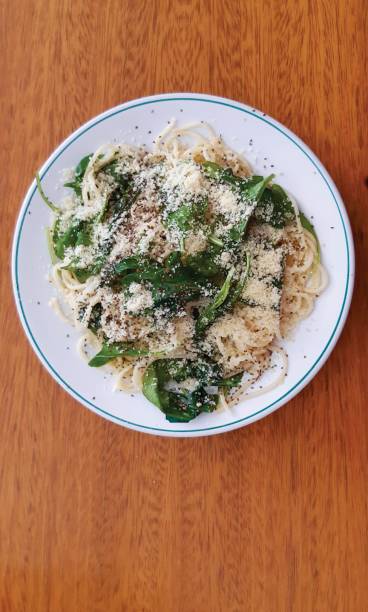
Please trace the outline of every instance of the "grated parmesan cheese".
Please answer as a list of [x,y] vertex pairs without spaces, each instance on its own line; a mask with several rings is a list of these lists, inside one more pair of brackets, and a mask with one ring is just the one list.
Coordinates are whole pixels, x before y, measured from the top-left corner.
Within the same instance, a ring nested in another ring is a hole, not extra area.
[[[96,305],[101,307],[99,335],[109,342],[138,341],[148,345],[153,352],[164,349],[177,357],[183,354],[195,356],[199,349],[195,330],[196,316],[213,298],[213,288],[203,285],[198,302],[183,304],[173,312],[172,305],[163,305],[153,310],[152,287],[148,281],[132,282],[124,289],[103,282],[117,263],[131,256],[163,262],[168,255],[179,248],[187,255],[193,256],[207,250],[209,233],[221,240],[233,226],[251,218],[256,204],[245,201],[231,185],[218,183],[205,175],[200,164],[193,159],[180,159],[172,155],[153,153],[120,145],[109,145],[96,152],[88,166],[83,182],[82,199],[73,196],[64,199],[59,231],[66,232],[72,220],[91,221],[90,244],[67,247],[64,262],[78,265],[81,269],[93,266],[105,248],[107,255],[100,272],[85,283],[77,283],[78,289],[67,291],[67,300],[76,318],[87,328]],[[246,251],[252,254],[250,272],[239,303],[232,312],[225,312],[210,326],[201,340],[203,349],[222,364],[226,373],[240,368],[254,374],[267,360],[267,347],[280,328],[281,283],[285,258],[283,231],[264,225],[249,224],[245,245],[240,246],[238,252],[222,249],[215,259],[220,271],[235,267],[234,280],[239,278]],[[168,223],[169,216],[184,204],[201,206],[203,226],[195,223],[184,230],[180,224]],[[115,208],[123,197],[125,176],[135,197],[134,202],[114,216]],[[227,153],[221,160],[243,174],[246,166],[237,164],[237,158]],[[122,189],[105,218],[101,217],[116,189]],[[121,184],[107,166],[111,162],[124,179]],[[190,391],[194,389],[197,381],[189,379],[180,386]],[[197,156],[198,161],[205,158]]]
[[141,283],[131,283],[129,287],[129,292],[131,296],[126,303],[126,308],[129,313],[136,313],[141,311],[152,306],[153,304],[153,300],[151,292]]

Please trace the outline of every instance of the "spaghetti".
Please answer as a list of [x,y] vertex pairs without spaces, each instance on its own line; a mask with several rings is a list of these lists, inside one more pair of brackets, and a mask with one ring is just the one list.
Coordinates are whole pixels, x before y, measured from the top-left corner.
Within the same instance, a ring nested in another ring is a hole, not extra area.
[[[45,196],[38,180],[41,195],[53,210],[54,220],[48,234],[52,266],[52,280],[73,322],[84,330],[77,349],[93,368],[110,364],[116,371],[115,388],[128,392],[141,391],[173,422],[188,421],[202,413],[230,406],[241,399],[269,390],[282,382],[287,370],[287,356],[277,341],[289,334],[299,321],[309,315],[316,299],[327,284],[327,275],[320,261],[320,248],[313,226],[299,210],[294,199],[270,178],[254,175],[246,160],[227,147],[208,124],[202,123],[179,128],[172,122],[157,136],[153,153],[125,145],[104,145],[79,163],[68,186],[73,191],[58,208]],[[272,382],[261,390],[253,387],[277,355],[282,361]],[[53,308],[64,312],[53,299]]]

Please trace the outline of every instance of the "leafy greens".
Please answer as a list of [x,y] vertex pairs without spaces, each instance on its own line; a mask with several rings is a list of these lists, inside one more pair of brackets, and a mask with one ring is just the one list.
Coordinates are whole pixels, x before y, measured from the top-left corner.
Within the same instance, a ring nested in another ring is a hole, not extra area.
[[149,355],[149,350],[145,348],[134,347],[132,343],[126,342],[111,343],[111,344],[105,342],[103,345],[101,350],[89,361],[88,365],[92,367],[100,367],[117,358],[118,357],[137,357]]
[[75,193],[80,198],[82,194],[82,183],[86,170],[91,158],[92,158],[92,154],[89,154],[81,159],[77,165],[75,169],[74,176],[74,180],[70,182],[66,182],[63,186],[73,189]]
[[[203,412],[213,412],[218,404],[218,394],[210,391],[209,387],[220,387],[229,388],[239,385],[241,380],[241,374],[227,379],[222,379],[220,375],[220,369],[215,363],[201,359],[194,361],[187,359],[175,358],[177,359],[159,359],[151,363],[146,369],[143,381],[143,394],[166,415],[166,419],[171,422],[189,422]],[[190,385],[179,384],[188,381]]]

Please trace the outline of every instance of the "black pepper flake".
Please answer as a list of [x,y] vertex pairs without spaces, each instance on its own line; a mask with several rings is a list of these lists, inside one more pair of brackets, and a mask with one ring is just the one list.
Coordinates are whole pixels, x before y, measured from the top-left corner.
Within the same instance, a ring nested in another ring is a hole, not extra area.
[[274,164],[270,164],[270,167],[273,168],[274,168]]
[[334,226],[331,226],[330,229],[334,229]]
[[40,305],[40,301],[37,301],[37,305]]
[[31,215],[31,211],[28,211],[28,214]]
[[265,117],[266,115],[266,113],[262,113],[262,116]]
[[138,128],[138,126],[135,126],[136,131]]
[[94,396],[93,395],[92,400],[95,400],[97,398]]
[[153,132],[150,130],[149,129],[148,134],[151,134]]
[[180,112],[183,112],[183,109],[180,109]]
[[150,112],[151,114],[155,112],[153,108]]

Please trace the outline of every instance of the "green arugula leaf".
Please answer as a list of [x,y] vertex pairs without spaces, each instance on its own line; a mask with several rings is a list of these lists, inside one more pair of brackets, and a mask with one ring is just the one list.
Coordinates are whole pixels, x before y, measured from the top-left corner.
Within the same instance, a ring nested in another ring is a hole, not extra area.
[[112,224],[118,220],[124,212],[128,211],[138,198],[140,193],[140,192],[134,189],[134,185],[131,176],[120,176],[118,183],[116,186],[106,199],[105,203],[99,217],[99,221],[104,222],[107,220]]
[[81,190],[82,183],[86,170],[91,158],[92,158],[92,154],[89,154],[81,159],[77,165],[75,169],[74,176],[74,181],[68,182],[63,185],[72,189],[73,189],[75,193],[80,198],[82,194],[82,188]]
[[181,266],[181,252],[179,251],[173,251],[173,252],[169,254],[165,260],[165,267],[171,270],[175,269]]
[[60,209],[54,205],[44,192],[42,187],[40,177],[38,173],[36,173],[36,182],[38,191],[41,197],[48,207],[55,213],[60,213]]
[[171,310],[177,310],[180,305],[187,302],[192,301],[200,297],[201,293],[201,287],[190,281],[184,282],[163,283],[161,286],[154,286],[151,290],[153,301],[153,309],[154,309],[160,306],[168,305]]
[[101,326],[101,318],[103,310],[102,305],[101,303],[98,303],[93,306],[90,317],[89,316],[88,327],[95,335],[97,333]]
[[[59,227],[59,223],[55,224],[53,235],[53,240],[55,252],[60,259],[64,258],[65,247],[83,245],[87,246],[91,244],[91,233],[95,223],[101,222],[101,215],[87,221],[80,221],[72,222],[66,232],[61,233]],[[79,266],[77,261],[73,262],[68,268],[77,278],[81,282],[85,282],[89,277],[100,273],[107,260],[109,254],[114,245],[114,235],[118,229],[118,224],[116,224],[107,240],[100,246],[99,251],[94,264],[83,268]],[[136,193],[132,199],[120,203],[121,209],[115,211],[112,222],[120,215],[122,208],[130,206],[136,196]]]
[[210,246],[206,250],[198,253],[194,255],[190,255],[185,258],[185,265],[191,269],[197,274],[205,278],[211,278],[216,277],[219,273],[219,265],[216,261],[216,258],[221,250],[214,245]]
[[202,165],[206,175],[222,183],[228,184],[241,192],[239,193],[249,201],[259,200],[266,186],[274,177],[274,175],[264,178],[258,175],[254,175],[244,178],[235,176],[230,168],[224,168],[218,164],[206,160]]
[[168,407],[169,403],[169,394],[165,389],[161,389],[161,382],[163,382],[159,380],[159,370],[157,364],[157,360],[148,366],[145,371],[143,382],[143,386],[142,391],[145,396],[148,400],[159,408],[163,411]]
[[82,180],[84,176],[89,163],[92,157],[92,154],[88,154],[80,160],[75,169],[75,178],[78,180]]
[[57,262],[57,257],[55,253],[53,241],[53,232],[52,228],[48,227],[45,228],[45,229],[47,245],[49,254],[50,256],[51,263],[54,264]]
[[208,177],[218,181],[221,183],[230,185],[235,192],[238,193],[240,198],[248,204],[247,213],[239,223],[233,225],[225,236],[221,237],[211,234],[209,240],[212,244],[221,247],[226,246],[235,249],[243,239],[245,235],[249,221],[253,213],[261,199],[268,184],[271,182],[275,175],[272,174],[265,178],[257,175],[253,175],[249,177],[243,178],[235,176],[230,168],[224,168],[213,162],[206,161],[202,165],[205,173]]
[[67,266],[63,268],[69,271],[74,274],[78,281],[82,283],[86,282],[90,277],[99,274],[103,266],[104,262],[103,257],[97,258],[95,263],[87,267],[80,267],[77,262],[72,263]]
[[303,212],[299,211],[299,217],[302,227],[308,231],[314,238],[316,242],[317,246],[317,255],[315,264],[316,263],[320,263],[321,258],[321,254],[320,243],[314,227],[314,226],[304,214]]
[[87,221],[77,220],[73,221],[65,232],[60,232],[60,217],[56,222],[53,229],[53,242],[55,254],[59,259],[63,259],[65,254],[65,249],[69,247],[74,247],[80,245],[88,246],[91,242],[90,234],[92,229],[93,221]]
[[240,385],[242,380],[243,375],[243,371],[230,377],[217,380],[213,381],[212,385],[222,388],[229,389]]
[[145,356],[149,354],[149,350],[144,348],[134,347],[130,342],[119,342],[110,344],[104,343],[101,350],[89,361],[88,365],[92,367],[100,367],[117,358],[118,357],[134,357]]
[[[211,386],[211,380],[218,375],[218,366],[202,360],[193,361],[178,358],[176,359],[159,359],[150,364],[146,369],[143,381],[143,392],[145,397],[164,412],[168,421],[173,422],[188,422],[203,412],[211,412],[217,407],[218,395],[208,393],[204,387]],[[182,387],[175,391],[165,388],[171,380],[179,384],[189,378],[197,379],[197,384],[193,390],[189,391]]]
[[249,275],[251,260],[250,254],[247,251],[245,254],[245,266],[240,276],[239,280],[236,284],[231,290],[229,294],[228,298],[226,302],[226,309],[229,309],[235,305],[238,300],[240,300],[244,288]]
[[184,240],[189,231],[203,223],[205,214],[208,204],[207,198],[199,201],[194,201],[181,204],[175,211],[168,212],[165,221],[167,227],[178,230],[180,237],[180,247],[181,251],[184,251]]
[[274,176],[273,174],[272,174],[265,178],[253,176],[250,179],[239,184],[242,197],[244,198],[253,205],[248,214],[236,225],[231,228],[227,237],[227,240],[230,244],[233,247],[239,244],[242,240],[246,232],[247,227],[254,210],[257,210],[257,206],[267,186]]
[[[143,381],[143,392],[146,398],[164,412],[168,421],[173,422],[189,422],[203,412],[211,412],[216,409],[218,401],[218,393],[209,393],[208,388],[213,387],[222,388],[226,391],[241,383],[242,373],[226,378],[221,377],[219,367],[216,363],[200,358],[195,361],[179,358],[173,359],[159,359],[150,364],[146,369]],[[197,383],[191,391],[179,384],[188,379],[194,379]],[[176,383],[176,389],[173,390],[172,382]]]
[[103,172],[108,175],[112,177],[119,183],[125,180],[123,173],[118,170],[118,160],[113,160],[101,168],[100,172]]
[[153,307],[146,312],[152,312],[159,306],[168,305],[170,310],[177,309],[182,304],[197,298],[205,291],[212,290],[212,286],[208,280],[186,265],[182,265],[180,253],[176,252],[172,254],[171,260],[167,259],[163,265],[158,262],[143,256],[131,256],[118,262],[108,276],[109,285],[128,287],[132,282],[147,283],[151,292],[153,300]]
[[241,181],[240,186],[240,190],[243,196],[247,198],[248,201],[253,202],[259,202],[267,186],[272,180],[276,175],[272,174],[264,178],[257,175],[253,175],[248,178]]
[[135,256],[131,256],[124,259],[120,261],[114,265],[114,273],[118,275],[122,275],[126,272],[133,270],[143,270],[147,267],[153,266],[154,262],[148,258],[140,255]]
[[226,183],[233,186],[238,187],[238,186],[242,179],[239,177],[235,176],[230,168],[226,168],[214,162],[208,161],[204,161],[202,164],[205,174],[210,178],[212,178],[220,182]]
[[210,233],[208,240],[212,245],[219,247],[223,247],[224,245],[224,244],[223,240],[222,240],[215,235],[211,234]]
[[249,275],[250,265],[250,256],[246,251],[245,258],[245,266],[237,283],[233,285],[231,283],[234,272],[234,268],[231,268],[223,285],[212,303],[209,304],[202,312],[196,322],[195,330],[197,334],[200,334],[220,316],[233,307],[240,299],[246,282]]
[[202,311],[199,317],[196,322],[196,332],[199,333],[203,332],[205,328],[213,322],[218,315],[218,310],[222,305],[225,301],[229,293],[231,285],[232,278],[236,269],[233,266],[228,273],[224,283],[212,302]]
[[202,200],[198,202],[183,203],[177,210],[169,212],[167,215],[166,222],[169,227],[174,226],[183,232],[188,232],[204,215],[208,205],[207,200]]
[[273,227],[278,228],[282,228],[296,218],[293,206],[289,198],[280,185],[276,184],[273,184],[265,189],[262,197],[254,213],[255,218],[258,222],[267,223]]

